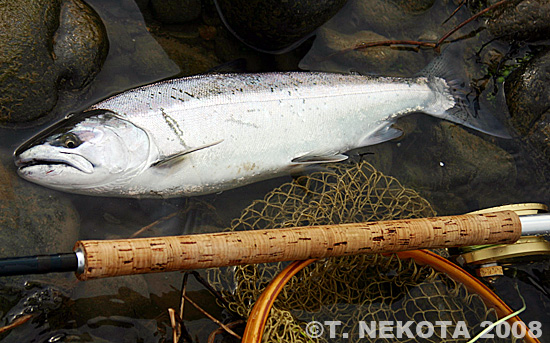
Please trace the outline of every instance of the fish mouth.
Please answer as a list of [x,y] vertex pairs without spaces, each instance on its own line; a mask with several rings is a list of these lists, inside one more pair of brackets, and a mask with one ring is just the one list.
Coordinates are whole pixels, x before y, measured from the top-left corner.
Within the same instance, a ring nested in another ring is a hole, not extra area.
[[43,168],[54,169],[59,166],[63,167],[67,167],[78,170],[84,173],[89,174],[93,173],[94,167],[92,163],[82,156],[70,153],[59,152],[60,155],[64,154],[70,156],[70,158],[61,158],[64,156],[52,157],[32,157],[16,156],[15,163],[20,173],[27,169],[32,168]]

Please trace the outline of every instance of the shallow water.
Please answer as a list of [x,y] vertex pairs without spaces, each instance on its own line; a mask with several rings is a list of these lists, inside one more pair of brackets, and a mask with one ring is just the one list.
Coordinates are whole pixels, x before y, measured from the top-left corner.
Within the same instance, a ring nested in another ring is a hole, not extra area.
[[[397,123],[406,133],[399,140],[361,149],[352,154],[353,159],[366,159],[386,174],[395,176],[405,185],[417,190],[431,201],[440,214],[454,214],[507,203],[538,202],[549,204],[550,187],[546,182],[550,164],[539,159],[520,139],[499,139],[468,129],[458,131],[448,126],[442,126],[439,120],[418,113]],[[29,303],[17,299],[35,298],[37,316],[32,321],[2,336],[5,342],[23,341],[28,342],[88,341],[101,342],[154,342],[171,341],[171,331],[166,309],[179,306],[181,273],[169,273],[76,283],[72,274],[26,277],[5,281],[2,295],[14,302],[8,313],[2,313],[4,321],[29,308]],[[285,177],[217,194],[189,199],[148,200],[89,197],[50,191],[52,195],[70,201],[80,217],[78,239],[107,239],[128,237],[157,220],[161,221],[139,236],[175,235],[219,230],[227,226],[251,200],[262,198],[269,190],[292,179]],[[106,63],[87,91],[77,97],[62,100],[49,122],[41,126],[24,129],[0,129],[0,158],[8,167],[8,172],[15,175],[15,168],[11,162],[12,151],[24,140],[70,111],[77,111],[107,96],[129,88],[176,75],[181,71],[147,32],[145,23],[136,5],[130,0],[109,1],[91,0],[89,4],[100,14],[107,28],[110,41],[110,51]],[[325,25],[300,65],[306,69],[339,72],[353,71],[382,75],[411,76],[421,70],[436,54],[432,51],[391,50],[393,63],[380,63],[356,53],[343,57],[333,51],[329,45],[344,35],[352,36],[358,32],[372,30],[392,39],[404,39],[403,31],[414,37],[438,37],[469,15],[464,10],[443,27],[438,24],[455,8],[451,2],[438,2],[432,9],[399,27],[385,26],[383,20],[377,23],[369,22],[349,4],[330,22]],[[492,39],[485,31],[463,41],[465,74],[472,79],[481,78],[487,70],[472,54]],[[187,330],[202,342],[216,326],[195,311],[187,309],[185,314]],[[481,95],[482,105],[492,110],[500,120],[506,119],[502,105],[494,102],[493,85],[489,83]],[[290,63],[273,62],[276,58],[239,47],[259,59],[269,60],[259,69],[270,70],[287,69]],[[192,297],[204,304],[213,303],[212,299],[197,282],[191,281],[188,289]],[[547,292],[536,293],[534,288],[529,288],[526,298],[536,302],[547,301],[542,311],[549,311]],[[440,137],[448,132],[470,140],[470,146]],[[549,265],[545,262],[538,282],[548,285]],[[466,36],[481,24],[473,23],[452,37]],[[146,54],[154,54],[159,58],[153,65],[144,62]],[[494,43],[483,49],[507,49],[503,43]],[[21,287],[23,281],[36,281],[36,286]],[[220,309],[212,305],[210,310],[221,317]],[[495,148],[481,149],[482,141]],[[504,160],[507,166],[503,173],[498,172]],[[42,250],[43,254],[61,252]],[[42,227],[46,235],[51,228]],[[495,154],[481,156],[488,151]]]

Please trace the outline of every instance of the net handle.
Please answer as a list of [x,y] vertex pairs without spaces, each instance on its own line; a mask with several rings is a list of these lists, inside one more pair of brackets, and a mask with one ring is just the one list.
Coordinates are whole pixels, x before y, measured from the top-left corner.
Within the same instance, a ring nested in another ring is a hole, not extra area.
[[506,244],[515,242],[521,235],[521,224],[518,216],[512,210],[485,214],[471,214],[441,217],[345,224],[287,228],[268,230],[255,230],[179,236],[118,240],[90,241],[80,241],[76,243],[75,250],[82,251],[85,257],[84,271],[76,276],[81,280],[123,275],[196,269],[248,264],[299,260],[370,253],[387,253],[428,248],[439,248],[489,244]]

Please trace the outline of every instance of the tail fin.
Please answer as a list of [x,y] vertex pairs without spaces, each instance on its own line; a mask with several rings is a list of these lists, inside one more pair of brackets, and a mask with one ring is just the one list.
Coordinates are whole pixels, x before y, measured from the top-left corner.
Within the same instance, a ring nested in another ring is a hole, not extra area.
[[425,112],[440,118],[466,126],[491,135],[503,138],[512,138],[505,126],[497,120],[494,116],[480,108],[479,103],[478,95],[468,88],[467,83],[461,80],[455,66],[463,64],[458,58],[461,54],[454,49],[447,48],[441,56],[433,60],[419,75],[427,78],[430,86],[434,91],[438,98],[435,106],[425,109]]

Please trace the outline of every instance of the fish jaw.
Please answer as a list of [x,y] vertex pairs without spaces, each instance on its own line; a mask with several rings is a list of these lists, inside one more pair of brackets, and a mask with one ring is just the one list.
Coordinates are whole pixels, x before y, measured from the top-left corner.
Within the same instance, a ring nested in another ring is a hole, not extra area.
[[[62,150],[48,145],[40,145],[24,151],[19,155],[15,155],[15,163],[18,168],[18,173],[22,178],[43,185],[47,185],[51,183],[51,186],[62,186],[75,177],[81,177],[84,175],[91,175],[94,171],[94,165],[86,158],[76,153]],[[44,180],[48,179],[47,184]]]
[[15,157],[15,162],[19,169],[20,170],[39,165],[64,165],[68,167],[74,168],[86,174],[91,174],[94,168],[93,164],[86,158],[78,154],[72,152],[60,150],[54,148],[47,145],[45,146],[36,146]]

